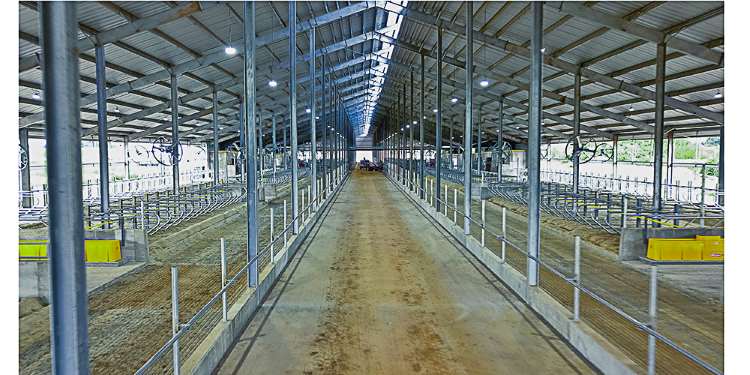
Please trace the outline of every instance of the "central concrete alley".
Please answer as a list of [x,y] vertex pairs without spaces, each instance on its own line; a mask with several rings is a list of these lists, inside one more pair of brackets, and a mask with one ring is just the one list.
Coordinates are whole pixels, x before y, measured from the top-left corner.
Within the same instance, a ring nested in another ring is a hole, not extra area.
[[332,374],[396,374],[413,373],[436,374],[586,374],[596,372],[499,281],[466,252],[446,233],[431,223],[379,172],[354,172],[318,228],[314,230],[280,279],[259,311],[218,369],[219,374],[315,373]]

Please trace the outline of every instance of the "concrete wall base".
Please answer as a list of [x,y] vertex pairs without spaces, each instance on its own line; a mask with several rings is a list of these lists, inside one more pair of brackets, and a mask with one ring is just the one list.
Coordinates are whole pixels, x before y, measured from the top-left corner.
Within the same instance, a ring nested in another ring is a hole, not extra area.
[[323,203],[315,214],[305,220],[305,225],[301,226],[300,233],[289,237],[287,247],[278,251],[274,256],[276,262],[265,275],[261,275],[262,279],[257,288],[247,288],[228,311],[228,321],[217,324],[203,341],[181,366],[181,372],[187,374],[209,374],[213,372],[232,347],[235,341],[240,337],[278,279],[308,236],[345,183],[348,176],[347,174],[344,180]]
[[497,276],[529,306],[535,311],[563,338],[585,358],[601,371],[606,374],[640,374],[643,370],[618,349],[584,322],[572,320],[572,314],[563,306],[542,289],[528,285],[526,277],[515,269],[503,261],[489,249],[481,246],[480,242],[473,237],[463,234],[463,228],[453,223],[451,218],[446,217],[439,213],[426,202],[419,200],[418,195],[402,188],[400,184],[391,180],[413,203],[442,227],[489,270]]

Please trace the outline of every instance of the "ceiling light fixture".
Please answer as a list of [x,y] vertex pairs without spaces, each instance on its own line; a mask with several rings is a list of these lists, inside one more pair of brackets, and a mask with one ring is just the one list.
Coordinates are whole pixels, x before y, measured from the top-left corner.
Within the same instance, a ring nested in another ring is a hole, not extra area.
[[631,112],[634,111],[634,108],[631,104],[628,110]]
[[458,98],[454,97],[449,101],[454,104],[458,102]]
[[306,108],[305,111],[307,113],[311,113],[311,109],[310,108]]
[[714,93],[714,98],[722,98],[723,95],[722,94],[720,90],[717,90],[715,94]]
[[274,88],[278,86],[278,85],[277,81],[276,81],[272,79],[272,80],[269,81],[268,84],[269,87]]
[[225,53],[228,55],[235,55],[237,52],[236,48],[230,45],[227,45],[225,48]]
[[479,83],[481,87],[488,87],[489,83],[489,81],[487,80],[481,80]]
[[433,109],[433,113],[437,113],[439,111],[436,109],[437,108]]
[[32,93],[32,99],[37,100],[41,99],[40,98],[40,97],[39,93],[35,91],[35,92]]

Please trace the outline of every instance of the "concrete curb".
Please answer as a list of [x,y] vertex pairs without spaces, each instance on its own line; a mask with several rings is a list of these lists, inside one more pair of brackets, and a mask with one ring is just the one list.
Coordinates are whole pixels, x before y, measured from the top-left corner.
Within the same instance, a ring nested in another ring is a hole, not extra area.
[[287,248],[275,254],[276,259],[279,260],[266,274],[256,289],[247,289],[231,307],[228,312],[228,320],[224,322],[219,322],[189,357],[181,364],[181,372],[187,374],[209,374],[213,372],[233,346],[234,342],[241,336],[248,324],[267,297],[269,293],[300,247],[319,222],[322,215],[329,208],[341,189],[346,183],[349,177],[348,172],[342,181],[318,209],[313,217],[306,218],[304,227],[302,227],[299,234],[290,236]]
[[571,319],[571,313],[542,289],[528,286],[525,276],[504,262],[488,248],[482,247],[479,241],[463,233],[463,228],[453,223],[452,219],[437,213],[434,208],[427,203],[420,200],[416,194],[405,190],[396,182],[386,175],[389,180],[423,212],[437,223],[455,239],[490,271],[497,276],[529,306],[535,311],[563,338],[585,358],[601,371],[606,374],[634,374],[642,372],[641,368],[618,349],[584,322],[576,322]]

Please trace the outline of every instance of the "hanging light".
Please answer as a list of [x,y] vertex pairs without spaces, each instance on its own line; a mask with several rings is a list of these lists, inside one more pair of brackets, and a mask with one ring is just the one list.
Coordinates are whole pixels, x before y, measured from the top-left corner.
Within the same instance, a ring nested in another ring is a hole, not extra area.
[[437,108],[434,108],[433,111],[433,113],[437,113],[438,112]]
[[454,104],[458,102],[458,98],[454,97],[449,101]]
[[268,84],[269,87],[274,88],[278,86],[278,85],[277,81],[276,81],[272,79],[272,80],[269,81]]
[[485,79],[483,81],[482,79],[479,83],[481,87],[488,87],[489,83],[489,81]]
[[714,93],[714,98],[722,98],[723,95],[722,94],[720,90],[717,90],[715,94]]
[[415,120],[412,122],[415,126],[417,123],[417,121]]
[[228,55],[235,55],[237,52],[236,48],[230,45],[227,45],[225,48],[225,53]]
[[41,99],[40,98],[40,96],[38,92],[34,91],[32,94],[32,99],[37,100]]
[[305,111],[307,113],[311,113],[311,109],[310,108],[306,108]]
[[543,55],[546,51],[546,47],[543,47],[543,49],[542,47],[540,51]]
[[635,111],[634,110],[634,109],[633,105],[630,105],[628,110],[631,112]]
[[119,106],[115,106],[114,111],[116,113],[120,113]]
[[316,116],[316,120],[319,120],[321,118],[318,116]]

